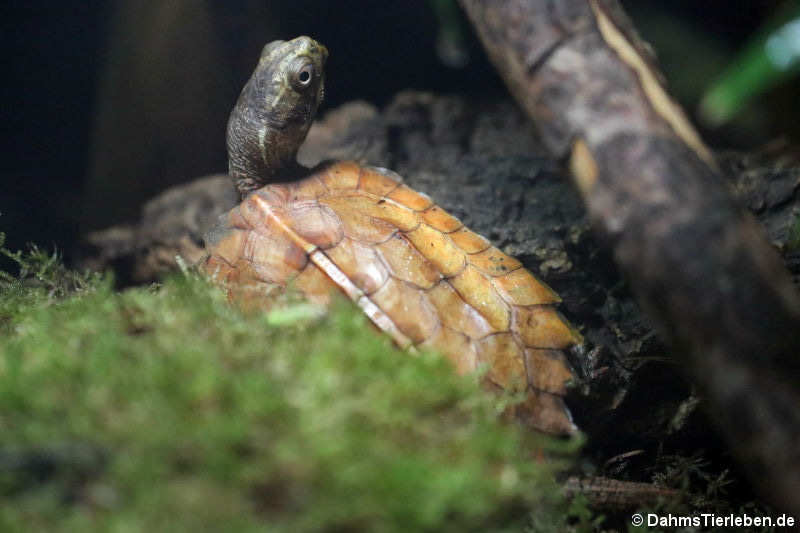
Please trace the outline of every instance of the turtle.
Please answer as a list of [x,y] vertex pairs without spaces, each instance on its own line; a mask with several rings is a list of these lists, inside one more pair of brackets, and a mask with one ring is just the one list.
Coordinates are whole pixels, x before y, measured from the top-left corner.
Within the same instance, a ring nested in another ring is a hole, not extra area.
[[258,306],[258,299],[275,288],[293,287],[310,300],[326,306],[336,294],[343,294],[361,308],[375,326],[390,336],[397,345],[410,351],[436,349],[452,361],[457,372],[465,374],[485,369],[481,377],[488,388],[522,393],[524,400],[514,408],[515,416],[535,429],[554,434],[568,434],[577,430],[563,398],[576,377],[565,352],[584,343],[579,331],[558,312],[559,295],[525,268],[520,261],[502,252],[484,237],[474,233],[425,194],[409,188],[398,174],[385,168],[348,161],[326,161],[310,169],[299,164],[295,157],[323,98],[326,47],[304,35],[289,41],[274,41],[264,46],[256,67],[230,115],[227,131],[229,172],[243,201],[222,216],[204,237],[208,255],[200,267],[209,277],[226,288],[229,300],[245,306]]

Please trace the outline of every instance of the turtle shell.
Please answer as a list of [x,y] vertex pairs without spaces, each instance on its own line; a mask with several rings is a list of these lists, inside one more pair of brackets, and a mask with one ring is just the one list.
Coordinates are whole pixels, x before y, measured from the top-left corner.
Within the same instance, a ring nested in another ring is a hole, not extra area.
[[326,304],[334,292],[343,292],[361,308],[375,324],[403,348],[433,348],[448,356],[460,373],[470,373],[485,365],[484,381],[491,387],[514,391],[525,390],[526,400],[516,408],[516,414],[534,427],[552,433],[568,433],[575,430],[563,399],[567,383],[574,377],[562,350],[582,342],[581,336],[554,308],[561,298],[512,257],[505,254],[422,194],[404,185],[399,175],[381,168],[360,166],[353,162],[336,162],[319,167],[301,182],[268,185],[250,194],[241,204],[222,217],[205,239],[209,254],[203,266],[207,273],[227,286],[230,299],[252,305],[263,291],[247,291],[247,287],[284,287],[290,284],[312,300]]

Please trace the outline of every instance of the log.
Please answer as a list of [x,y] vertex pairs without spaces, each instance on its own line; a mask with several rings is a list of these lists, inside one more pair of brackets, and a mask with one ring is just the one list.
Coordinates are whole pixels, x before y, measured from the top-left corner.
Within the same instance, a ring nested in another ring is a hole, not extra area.
[[776,252],[752,217],[729,196],[716,160],[676,103],[668,95],[647,46],[639,39],[617,0],[460,0],[490,56],[511,92],[535,123],[548,150],[566,161],[600,239],[612,250],[615,261],[631,283],[640,304],[657,323],[663,336],[672,341],[674,355],[707,397],[713,417],[729,445],[767,499],[794,515],[800,514],[800,342],[800,300]]

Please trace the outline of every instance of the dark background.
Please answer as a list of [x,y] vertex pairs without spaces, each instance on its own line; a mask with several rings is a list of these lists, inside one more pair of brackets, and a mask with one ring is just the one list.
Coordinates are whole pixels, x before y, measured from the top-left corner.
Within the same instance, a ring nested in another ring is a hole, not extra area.
[[[86,231],[134,218],[142,201],[168,186],[203,174],[225,171],[224,126],[227,114],[256,61],[261,46],[269,40],[307,34],[326,44],[330,51],[325,109],[359,97],[383,106],[397,90],[410,88],[489,95],[504,91],[463,19],[469,63],[461,69],[444,65],[434,51],[440,25],[430,2],[382,2],[335,0],[192,2],[191,11],[178,12],[162,6],[145,13],[132,2],[4,2],[0,19],[4,56],[2,91],[2,162],[0,168],[0,230],[7,235],[7,249],[19,249],[29,242],[60,250],[69,260],[79,238]],[[654,44],[675,93],[691,112],[704,88],[716,77],[732,55],[778,5],[775,1],[686,0],[669,2],[632,0],[625,3],[645,38]],[[747,148],[791,131],[798,114],[787,113],[786,102],[798,89],[783,87],[758,99],[750,116],[724,131],[705,132],[713,145]]]

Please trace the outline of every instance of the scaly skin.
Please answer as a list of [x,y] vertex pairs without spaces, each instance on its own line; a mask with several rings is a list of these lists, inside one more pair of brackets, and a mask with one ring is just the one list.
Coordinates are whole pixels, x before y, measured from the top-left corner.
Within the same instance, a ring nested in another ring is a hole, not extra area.
[[229,172],[242,196],[271,182],[294,179],[308,170],[296,164],[296,154],[312,123],[324,94],[324,65],[328,55],[326,48],[308,37],[299,37],[291,41],[273,41],[265,46],[255,71],[244,87],[229,119],[227,130],[227,143],[229,158]]
[[[553,433],[571,433],[575,428],[563,400],[568,381],[575,379],[562,350],[583,342],[580,335],[554,308],[561,298],[514,259],[506,255],[421,194],[403,185],[400,177],[391,171],[345,162],[323,164],[314,170],[304,169],[292,160],[318,105],[322,90],[322,66],[328,51],[307,37],[267,45],[257,68],[232,113],[228,134],[232,174],[243,193],[276,177],[301,179],[287,183],[267,185],[249,194],[241,204],[222,217],[205,239],[210,256],[203,265],[207,273],[228,287],[230,299],[248,307],[259,307],[268,288],[283,288],[290,284],[311,299],[326,305],[333,293],[341,292],[358,304],[375,324],[403,348],[431,347],[445,354],[461,373],[475,372],[482,364],[488,368],[483,381],[491,388],[526,391],[526,399],[514,412],[534,428]],[[308,64],[319,69],[304,87],[290,81]],[[263,138],[275,152],[262,152]],[[241,117],[261,117],[258,122]]]

